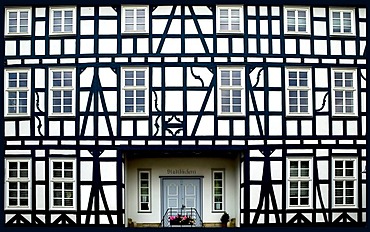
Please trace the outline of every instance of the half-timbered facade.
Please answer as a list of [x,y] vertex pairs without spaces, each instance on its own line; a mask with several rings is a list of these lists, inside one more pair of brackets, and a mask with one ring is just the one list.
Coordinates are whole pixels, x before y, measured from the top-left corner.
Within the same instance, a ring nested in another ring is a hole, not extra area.
[[262,4],[234,1],[207,5],[162,4],[147,0],[147,4],[118,3],[114,5],[102,1],[100,5],[20,5],[7,5],[2,9],[4,18],[3,46],[4,50],[3,91],[4,104],[2,108],[4,144],[2,161],[5,169],[3,188],[5,225],[21,224],[42,225],[63,224],[67,225],[170,226],[169,216],[180,214],[194,217],[195,223],[191,226],[216,226],[225,210],[237,227],[276,225],[361,226],[366,225],[366,81],[367,59],[366,52],[368,5],[350,2],[346,5],[326,4]]

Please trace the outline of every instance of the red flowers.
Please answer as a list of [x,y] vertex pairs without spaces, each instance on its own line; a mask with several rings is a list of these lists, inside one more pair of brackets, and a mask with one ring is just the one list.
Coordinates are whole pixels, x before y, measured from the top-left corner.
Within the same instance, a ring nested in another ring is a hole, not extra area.
[[193,225],[195,222],[196,221],[192,218],[188,216],[184,215],[177,214],[179,215],[175,216],[170,216],[169,218],[171,226],[172,225]]

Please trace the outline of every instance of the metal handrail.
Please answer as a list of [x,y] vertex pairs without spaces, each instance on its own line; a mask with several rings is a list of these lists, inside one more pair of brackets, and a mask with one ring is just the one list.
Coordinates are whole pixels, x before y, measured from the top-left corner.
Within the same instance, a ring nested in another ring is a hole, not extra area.
[[201,217],[196,209],[197,208],[189,208],[183,207],[181,208],[168,208],[162,217],[160,225],[160,227],[170,227],[174,226],[170,223],[170,219],[168,219],[172,216],[176,216],[180,215],[183,216],[187,216],[195,220],[195,223],[193,224],[187,224],[189,225],[182,224],[176,225],[177,226],[183,227],[187,226],[194,227],[204,227],[203,224],[202,218]]

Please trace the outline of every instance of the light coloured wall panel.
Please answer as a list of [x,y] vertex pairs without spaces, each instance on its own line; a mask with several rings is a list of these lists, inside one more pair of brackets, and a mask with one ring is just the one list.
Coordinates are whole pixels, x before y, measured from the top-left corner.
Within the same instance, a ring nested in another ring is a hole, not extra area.
[[99,34],[102,35],[116,35],[117,33],[117,20],[99,20]]
[[[282,117],[280,116],[269,116],[269,135],[276,136],[282,135]],[[279,104],[278,102],[275,104]]]
[[234,126],[233,130],[234,136],[244,136],[245,134],[245,121],[243,120],[234,120]]
[[314,54],[317,55],[327,55],[327,41],[325,40],[315,40],[314,43]]
[[31,55],[31,41],[29,40],[22,40],[18,43],[20,43],[20,55]]
[[117,40],[115,39],[99,39],[99,53],[102,54],[116,54],[117,52]]
[[[264,163],[261,161],[250,161],[250,180],[262,181],[263,169]],[[259,193],[258,194],[259,196]]]
[[43,161],[36,161],[36,181],[41,181],[45,180],[45,172],[48,172],[48,170],[45,170],[45,162]]
[[30,125],[30,121],[26,120],[28,121],[20,121],[19,124],[19,135],[22,136],[30,136],[30,129],[31,129]]
[[301,123],[301,135],[312,135],[312,121],[310,120],[302,120]]
[[[36,185],[36,210],[45,210],[45,202],[46,198],[45,193],[45,186],[41,185]],[[41,170],[44,172],[45,172],[45,170]]]
[[[283,173],[282,166],[282,161],[272,161],[270,162],[271,168],[271,176],[272,180],[282,180],[282,171]],[[281,201],[281,186],[279,185],[274,185],[274,190],[275,196],[277,200],[277,201],[279,205]],[[282,206],[280,204],[280,207],[279,208]]]
[[15,56],[16,54],[16,41],[5,41],[5,56]]
[[229,121],[227,120],[218,120],[218,135],[221,136],[230,136],[230,130]]
[[[260,133],[257,121],[257,116],[251,115],[249,118],[249,131],[250,135],[261,135],[261,133]],[[259,116],[262,127],[262,135],[266,134],[265,133],[264,126],[264,116],[261,115]]]
[[13,121],[6,121],[4,122],[5,126],[5,137],[10,136],[15,136],[16,134],[15,126],[15,122]]

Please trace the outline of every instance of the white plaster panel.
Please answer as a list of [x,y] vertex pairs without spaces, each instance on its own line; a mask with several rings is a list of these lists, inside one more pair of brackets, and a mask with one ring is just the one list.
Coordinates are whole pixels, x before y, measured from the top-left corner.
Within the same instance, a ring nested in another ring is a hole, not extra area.
[[359,22],[360,36],[362,37],[366,37],[366,22]]
[[270,91],[269,94],[269,111],[282,111],[282,95],[280,91]]
[[315,55],[327,55],[327,41],[325,40],[315,40],[314,43],[314,51]]
[[40,185],[36,185],[36,210],[45,210],[45,198],[46,200],[45,191],[45,186]]
[[101,180],[104,181],[116,181],[117,173],[116,168],[117,170],[117,166],[115,162],[106,162],[100,161],[101,176]]
[[198,32],[196,28],[193,20],[192,19],[189,19],[185,20],[185,34],[198,34]]
[[50,47],[49,51],[50,55],[60,55],[61,53],[61,40],[57,39],[53,39],[51,40],[50,41]]
[[75,121],[64,121],[64,136],[75,136],[75,127],[76,129]]
[[166,86],[175,86],[179,87],[183,86],[183,71],[181,67],[166,67],[165,70],[165,82]]
[[168,20],[164,19],[153,19],[152,28],[152,33],[155,34],[163,34]]
[[[202,118],[199,124],[196,135],[198,136],[205,135],[214,135],[214,117],[212,116],[202,116]],[[188,128],[188,132],[192,133],[193,128],[191,126],[190,130],[190,132]]]
[[280,35],[280,20],[272,20],[272,35]]
[[315,93],[316,97],[316,105],[315,103],[316,109],[320,109],[321,108],[323,103],[325,104],[324,105],[324,106],[322,110],[319,112],[328,112],[329,110],[328,95],[326,98],[326,102],[324,103],[324,99],[325,99],[325,94],[326,96],[327,92],[317,92]]
[[8,56],[15,56],[16,54],[16,41],[5,41],[5,55]]
[[361,95],[361,112],[366,112],[366,101],[367,97],[366,99],[366,93],[362,92]]
[[302,120],[301,123],[302,128],[301,129],[302,135],[312,135],[312,121],[310,120]]
[[[181,39],[179,38],[166,38],[162,48],[161,53],[180,53],[181,51]],[[153,51],[155,51],[157,50],[158,44],[156,47],[153,42]],[[158,43],[159,44],[159,40]],[[156,49],[154,49],[155,47]]]
[[341,49],[341,41],[339,40],[331,40],[330,42],[331,48],[330,46],[331,51],[331,55],[340,55],[342,54]]
[[80,54],[90,54],[94,53],[94,39],[81,39],[80,42]]
[[[94,120],[93,116],[89,116],[87,120],[86,127],[84,135],[87,136],[93,136],[94,132]],[[84,117],[81,116],[80,119],[80,131],[81,131],[84,120]]]
[[366,8],[359,8],[359,17],[362,18],[366,18]]
[[133,53],[133,39],[122,39],[122,52],[123,54],[130,53],[128,54]]
[[204,6],[193,6],[193,9],[196,15],[212,15],[212,12],[208,7]]
[[20,43],[20,55],[31,55],[31,41],[29,40],[21,40]]
[[260,20],[260,34],[263,35],[268,35],[268,20]]
[[316,134],[319,135],[329,135],[329,117],[327,116],[316,116],[316,123],[317,121],[316,130]]
[[[260,135],[260,133],[257,121],[257,117],[253,115],[252,114],[249,118],[250,121],[249,124],[250,135]],[[261,115],[259,116],[262,127],[262,134],[266,134],[264,132],[264,116]]]
[[256,10],[255,6],[248,6],[247,9],[247,14],[253,16],[257,15],[256,14]]
[[[45,134],[45,117],[41,116],[40,117],[40,121],[41,121],[40,123],[37,119],[37,122],[34,128],[35,137],[36,136],[46,135]],[[39,95],[43,97],[40,97],[40,101],[44,101],[44,96],[45,94],[43,93]],[[44,112],[44,104],[42,104],[44,103],[40,104],[40,110],[41,108]],[[41,128],[39,129],[38,130],[38,125],[41,125]],[[35,111],[38,112],[38,110]],[[40,135],[40,131],[41,133]]]
[[110,7],[109,6],[105,7],[99,7],[99,16],[117,16],[117,12],[112,8],[114,7]]
[[115,39],[99,39],[99,53],[104,54],[116,54],[117,52],[117,40]]
[[271,9],[271,15],[274,16],[279,16],[280,14],[280,7],[276,6],[272,6]]
[[74,39],[65,39],[64,42],[64,53],[67,54],[75,54],[76,52],[76,40]]
[[357,135],[358,133],[357,121],[347,121],[347,135]]
[[213,34],[213,24],[212,20],[206,19],[198,19],[198,22],[199,24],[203,34]]
[[267,16],[268,15],[267,6],[260,6],[260,12],[259,12],[261,16]]
[[[113,71],[111,68],[107,67],[101,67],[103,68],[99,68],[99,77],[102,87],[116,87],[117,85],[117,76]],[[107,99],[111,100],[111,98],[109,98],[105,97],[105,98],[107,102]]]
[[213,38],[205,38],[205,41],[208,47],[209,52],[212,53],[214,52],[213,43]]
[[94,20],[81,20],[80,23],[81,24],[80,29],[80,34],[83,35],[94,35]]
[[327,149],[317,149],[316,151],[316,155],[317,157],[328,156],[329,153]]
[[51,136],[60,136],[60,122],[56,121],[49,121],[49,129],[50,127],[49,134]]
[[335,135],[343,135],[343,121],[333,121],[332,124],[333,122],[332,131],[333,129],[332,134]]
[[94,16],[94,8],[92,7],[81,7],[81,16]]
[[[105,116],[99,116],[98,119],[98,130],[99,136],[109,136],[108,124],[106,120]],[[103,109],[101,108],[99,107],[99,109]],[[100,111],[101,113],[101,110]]]
[[232,52],[235,53],[243,53],[244,51],[244,42],[243,38],[233,38],[232,41]]
[[132,121],[124,120],[123,122],[122,120],[121,126],[122,136],[133,136],[133,123]]
[[198,38],[186,38],[185,41],[185,52],[188,53],[205,53],[205,48],[204,48],[202,43],[200,39]]
[[352,41],[347,41],[349,40],[345,41],[345,55],[356,55],[356,44],[354,40]]
[[287,135],[292,135],[294,136],[299,134],[297,134],[298,132],[298,126],[297,121],[293,121],[290,120],[286,121],[286,125]]
[[19,124],[20,132],[19,130],[19,135],[22,136],[30,136],[30,121],[20,121]]
[[366,41],[360,41],[360,54],[364,54],[365,52],[366,45]]
[[296,40],[294,39],[285,39],[285,53],[288,54],[296,54]]
[[315,86],[318,87],[328,87],[328,70],[325,68],[316,68],[314,69],[315,75]]
[[[88,67],[81,73],[80,78],[80,87],[91,87],[92,82],[94,73],[94,68],[92,67]],[[80,92],[80,94],[82,93],[84,92]],[[86,108],[86,105],[85,106]]]
[[181,20],[179,19],[173,19],[169,28],[168,33],[169,34],[181,34]]
[[314,27],[313,25],[314,31],[314,35],[317,36],[326,36],[326,31],[327,27],[326,26],[326,22],[324,21],[314,21]]
[[36,8],[35,11],[36,12],[35,17],[45,17],[46,13],[46,8]]
[[43,69],[35,69],[35,78],[34,76],[35,83],[35,87],[38,88],[45,88],[45,70]]
[[221,136],[228,136],[230,135],[229,131],[230,131],[229,121],[227,120],[218,120],[218,135]]
[[93,171],[93,162],[91,161],[81,161],[80,164],[80,177],[81,181],[92,181]]
[[[281,116],[269,116],[269,135],[282,135],[282,120]],[[278,104],[277,102],[276,104]]]
[[[250,209],[257,209],[259,202],[261,187],[259,186],[250,186]],[[253,218],[250,219],[253,220]]]
[[257,53],[257,43],[255,38],[248,38],[248,52],[251,53]]
[[173,7],[171,6],[159,6],[151,13],[154,15],[168,15],[170,14]]
[[275,54],[279,54],[281,53],[280,40],[281,39],[272,39],[272,53]]
[[256,34],[256,20],[249,19],[248,22],[248,34]]
[[149,129],[148,122],[149,121],[144,120],[146,121],[140,120],[142,121],[137,121],[137,135],[140,136],[148,136],[149,134],[148,127]]
[[202,91],[188,91],[187,94],[187,102],[191,102],[193,104],[188,104],[187,106],[187,110],[190,111],[200,111],[202,105],[205,97],[206,93]]
[[256,102],[256,107],[257,107],[255,110],[251,99],[251,97],[250,95],[249,102],[249,108],[250,110],[254,110],[263,111],[264,109],[264,92],[262,91],[254,91],[254,95]]
[[[91,189],[91,185],[86,185],[88,186],[81,185],[80,188],[80,195],[83,196],[90,196]],[[88,208],[89,197],[81,197],[81,201],[80,202],[81,206],[81,210],[87,210]],[[94,219],[94,217],[91,217],[91,219]]]
[[16,135],[15,126],[15,122],[13,121],[7,121],[3,122],[5,123],[5,134],[6,138],[8,136],[14,136]]
[[228,45],[228,39],[226,38],[217,38],[217,53],[227,53],[229,52]]
[[36,21],[35,24],[35,36],[45,36],[45,21]]
[[104,35],[113,35],[117,34],[117,20],[99,20],[99,34]]
[[260,47],[261,51],[260,52],[264,54],[270,53],[269,52],[269,42],[268,44],[269,40],[267,39],[260,39]]
[[137,53],[148,53],[148,39],[146,38],[138,38],[137,41]]
[[322,161],[318,160],[317,163],[318,172],[318,176],[319,180],[328,180],[329,176],[328,178],[328,169],[329,171],[328,161]]
[[165,94],[165,100],[166,106],[165,104],[165,109],[169,111],[183,111],[183,95],[181,91],[167,91]]
[[300,54],[311,54],[311,47],[310,40],[308,39],[300,39]]
[[366,116],[363,116],[362,119],[362,135],[365,136],[366,134],[366,124],[367,120],[366,122]]
[[243,120],[234,120],[234,126],[233,130],[234,136],[244,136],[245,134],[245,121]]
[[313,9],[313,16],[316,17],[324,17],[326,16],[325,9],[326,8],[320,8],[316,7],[314,8]]
[[281,87],[281,68],[277,67],[268,67],[268,86],[271,87]]
[[[282,180],[282,161],[271,161],[271,176],[272,180]],[[275,195],[276,194],[282,191],[275,191]],[[276,199],[280,199],[279,198],[277,195],[276,198]],[[277,202],[281,202],[278,200],[277,200]],[[276,184],[275,187],[277,187]]]
[[263,172],[263,168],[264,164],[263,161],[250,161],[250,180],[254,180],[261,181],[262,179]]
[[[329,192],[328,185],[326,184],[320,184],[321,195],[322,195],[324,206],[326,209],[329,205]],[[316,201],[316,208],[321,209],[322,209],[320,201],[318,200],[319,198],[317,191],[316,192],[315,196],[317,200]],[[326,170],[324,171],[328,172],[328,170]]]
[[36,180],[39,181],[45,180],[45,162],[43,161],[36,161]]
[[366,208],[366,199],[367,201],[366,197],[367,199],[366,195],[367,197],[366,191],[367,193],[366,188],[366,184],[362,184],[361,186],[362,190],[362,208]]

